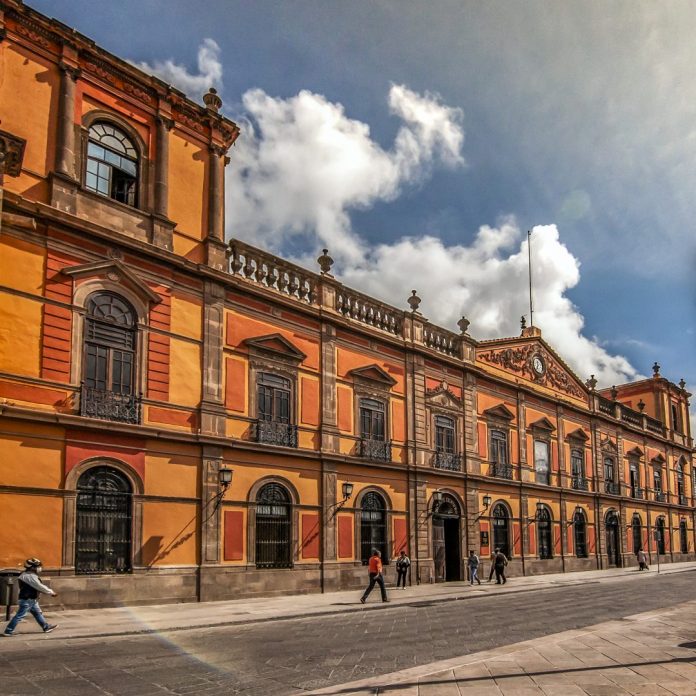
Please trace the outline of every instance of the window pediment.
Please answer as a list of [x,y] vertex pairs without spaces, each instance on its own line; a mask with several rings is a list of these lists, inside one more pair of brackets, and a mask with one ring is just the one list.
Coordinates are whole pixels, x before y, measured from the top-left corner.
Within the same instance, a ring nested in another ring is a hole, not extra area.
[[483,414],[487,417],[492,419],[496,419],[508,421],[512,421],[514,418],[514,414],[504,404],[500,404],[495,406],[488,409],[484,410]]
[[565,437],[569,440],[572,440],[586,442],[589,440],[589,436],[586,433],[582,428],[578,428],[570,433]]
[[651,463],[653,466],[660,467],[667,462],[666,461],[666,460],[662,454],[657,455],[651,459]]
[[552,422],[546,417],[542,417],[542,418],[530,424],[530,430],[540,431],[548,434],[553,433],[556,429]]
[[369,382],[375,385],[379,385],[383,388],[389,388],[396,384],[396,380],[377,364],[373,364],[363,367],[361,367],[350,370],[348,374],[358,381]]
[[616,454],[617,450],[617,444],[608,437],[604,437],[601,439],[600,446],[601,450],[612,454]]
[[124,287],[129,290],[144,304],[159,304],[162,300],[161,296],[155,292],[138,276],[117,259],[109,259],[91,263],[63,268],[60,272],[75,279],[84,280],[106,280]]
[[278,333],[247,339],[244,342],[248,347],[256,352],[263,353],[270,356],[292,362],[299,363],[306,359],[306,354],[301,351],[287,339]]
[[640,448],[636,446],[630,450],[625,453],[627,456],[632,457],[640,458],[643,456],[644,452]]
[[461,407],[461,401],[448,387],[447,383],[444,381],[434,389],[428,390],[426,393],[426,399],[429,405],[443,408],[456,409]]

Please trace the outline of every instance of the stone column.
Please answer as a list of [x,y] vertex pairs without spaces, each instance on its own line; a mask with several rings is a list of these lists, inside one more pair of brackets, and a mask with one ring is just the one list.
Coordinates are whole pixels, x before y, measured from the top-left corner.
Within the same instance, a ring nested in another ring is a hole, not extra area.
[[80,73],[80,69],[60,61],[59,66],[61,72],[56,147],[56,159],[55,164],[56,172],[70,179],[76,179],[75,164],[75,134],[74,121],[75,91],[76,81]]
[[224,236],[225,211],[224,204],[224,180],[225,152],[223,148],[212,144],[209,149],[208,172],[209,183],[208,214],[207,264],[213,268],[223,270],[226,263]]
[[155,213],[160,216],[166,218],[168,215],[168,177],[169,155],[169,132],[173,126],[173,121],[160,114],[157,116],[156,145],[157,150],[156,155],[155,178]]
[[202,399],[200,413],[200,433],[209,435],[224,436],[226,427],[224,406],[223,402],[224,398],[222,381],[223,369],[224,297],[224,287],[214,282],[206,282],[204,292],[203,360],[202,387]]

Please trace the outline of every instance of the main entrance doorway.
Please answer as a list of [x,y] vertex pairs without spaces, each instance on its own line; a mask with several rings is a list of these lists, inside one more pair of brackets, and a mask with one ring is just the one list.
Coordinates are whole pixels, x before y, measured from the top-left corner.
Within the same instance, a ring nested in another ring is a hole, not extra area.
[[609,566],[617,567],[621,566],[621,553],[619,531],[619,522],[618,517],[615,512],[611,511],[606,515],[606,548]]
[[461,580],[461,537],[460,512],[458,503],[453,497],[445,494],[437,507],[433,507],[432,523],[433,547],[433,555],[435,567],[435,581],[440,582]]

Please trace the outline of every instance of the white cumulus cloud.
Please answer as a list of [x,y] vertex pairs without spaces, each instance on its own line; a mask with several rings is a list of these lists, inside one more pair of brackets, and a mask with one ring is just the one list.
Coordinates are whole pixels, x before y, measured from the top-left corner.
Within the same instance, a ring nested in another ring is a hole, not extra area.
[[220,58],[220,46],[211,38],[205,38],[199,46],[197,54],[197,73],[192,73],[184,66],[178,64],[170,59],[155,62],[151,65],[145,62],[137,63],[139,68],[155,75],[186,93],[191,99],[198,100],[211,86],[221,90],[223,68]]

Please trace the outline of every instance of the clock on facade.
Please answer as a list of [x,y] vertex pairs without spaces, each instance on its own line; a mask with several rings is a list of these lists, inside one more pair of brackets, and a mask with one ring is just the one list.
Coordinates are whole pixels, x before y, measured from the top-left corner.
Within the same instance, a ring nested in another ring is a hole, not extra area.
[[545,373],[546,369],[545,361],[542,356],[537,354],[532,357],[532,368],[537,376],[541,376]]

